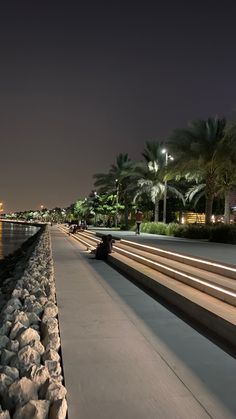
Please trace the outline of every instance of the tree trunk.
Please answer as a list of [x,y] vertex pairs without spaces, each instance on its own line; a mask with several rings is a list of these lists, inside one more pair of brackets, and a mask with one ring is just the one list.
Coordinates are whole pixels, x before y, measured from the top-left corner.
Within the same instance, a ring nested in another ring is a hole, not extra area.
[[208,225],[211,223],[212,209],[213,205],[213,201],[214,197],[213,194],[211,195],[208,194],[208,196],[206,196],[205,214],[205,224]]
[[212,213],[213,204],[215,189],[215,178],[214,173],[209,173],[206,180],[206,195],[205,214],[205,224],[208,225],[211,223],[211,219]]
[[128,223],[129,207],[127,198],[127,194],[125,192],[124,199],[124,219],[125,229],[128,230],[129,226],[128,227]]
[[227,224],[231,223],[230,222],[230,192],[227,188],[227,190],[225,190],[224,199],[225,200],[224,205],[224,222]]
[[159,222],[159,200],[156,196],[155,200],[155,204],[154,204],[155,206],[154,209],[155,207],[154,212],[154,222]]

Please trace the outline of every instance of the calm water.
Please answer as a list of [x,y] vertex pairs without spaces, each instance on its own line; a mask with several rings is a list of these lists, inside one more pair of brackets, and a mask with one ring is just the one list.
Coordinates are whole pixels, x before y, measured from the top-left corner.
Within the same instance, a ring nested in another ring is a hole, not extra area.
[[4,222],[0,222],[0,260],[4,258],[4,257],[18,249],[22,244],[22,243],[37,232],[39,228],[34,226],[27,225],[14,223]]

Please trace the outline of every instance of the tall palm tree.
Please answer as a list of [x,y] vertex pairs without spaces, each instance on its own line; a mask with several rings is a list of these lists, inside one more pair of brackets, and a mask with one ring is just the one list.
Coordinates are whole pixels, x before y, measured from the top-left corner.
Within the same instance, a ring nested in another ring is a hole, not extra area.
[[[162,151],[164,146],[164,142],[150,142],[146,141],[146,147],[142,154],[145,160],[144,162],[140,162],[134,167],[134,171],[137,177],[137,181],[138,189],[135,195],[135,201],[137,197],[143,194],[147,194],[150,198],[154,205],[154,221],[157,222],[159,221],[159,201],[163,198],[166,186],[165,182],[165,178],[167,174],[166,158]],[[175,195],[184,200],[182,194],[175,188],[169,184],[167,186],[169,192],[173,193]]]
[[222,159],[219,153],[219,150],[225,134],[226,124],[226,120],[216,117],[214,118],[209,118],[206,120],[199,120],[192,122],[188,129],[180,129],[174,131],[168,143],[168,145],[175,156],[175,166],[181,175],[185,175],[190,179],[197,179],[202,181],[201,185],[205,184],[205,203],[206,225],[211,222],[212,209],[214,196],[217,192],[217,170],[219,162]]
[[117,199],[117,203],[124,203],[124,215],[125,225],[127,229],[128,227],[129,200],[130,184],[130,177],[132,165],[132,162],[128,155],[120,153],[117,157],[115,164],[112,164],[108,173],[99,173],[94,175],[95,181],[94,185],[98,188],[100,193],[107,193],[116,195]]
[[219,154],[221,158],[217,169],[217,180],[219,191],[220,194],[221,192],[224,196],[224,219],[225,223],[230,223],[230,196],[231,192],[236,190],[236,124],[232,124],[227,130],[224,138],[220,146],[219,150]]

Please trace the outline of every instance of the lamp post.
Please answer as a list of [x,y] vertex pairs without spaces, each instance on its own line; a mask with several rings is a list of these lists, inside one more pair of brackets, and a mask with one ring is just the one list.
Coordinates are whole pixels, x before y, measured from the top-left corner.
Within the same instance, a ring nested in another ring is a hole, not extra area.
[[[167,181],[165,178],[164,185],[164,189],[163,206],[163,223],[166,223],[166,214],[167,196]],[[169,158],[171,160],[173,160],[173,157],[170,155],[169,155],[167,150],[165,149],[163,149],[162,152],[162,154],[165,154],[165,170],[167,167]]]

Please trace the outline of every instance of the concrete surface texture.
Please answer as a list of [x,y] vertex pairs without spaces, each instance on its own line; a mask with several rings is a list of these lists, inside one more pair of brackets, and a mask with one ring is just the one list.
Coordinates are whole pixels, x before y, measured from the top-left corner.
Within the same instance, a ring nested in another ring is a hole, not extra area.
[[56,284],[65,381],[68,392],[69,419],[144,419],[195,419],[206,418],[229,419],[236,418],[236,365],[235,360],[138,288],[104,262],[93,259],[78,242],[53,227],[51,230],[53,255],[56,277]]

